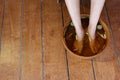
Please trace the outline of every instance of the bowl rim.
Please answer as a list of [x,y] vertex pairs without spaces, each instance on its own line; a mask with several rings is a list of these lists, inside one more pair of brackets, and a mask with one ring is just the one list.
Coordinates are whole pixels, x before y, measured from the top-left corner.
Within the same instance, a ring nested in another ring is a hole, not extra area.
[[[62,34],[62,38],[63,36],[62,41],[64,46],[67,51],[71,54],[76,57],[78,57],[82,59],[93,59],[101,55],[109,46],[108,45],[110,41],[110,32],[108,27],[102,19],[100,17],[99,21],[103,27],[104,31],[105,29],[106,34],[106,38],[107,42],[106,40],[106,45],[104,49],[100,52],[97,54],[90,56],[83,56],[75,54],[73,53],[75,52],[73,52],[67,47],[66,42],[64,37],[66,28],[68,27],[66,26],[70,24],[69,23],[72,21],[68,21],[70,22],[66,25],[65,24],[63,30]],[[82,19],[82,17],[89,17],[89,14],[80,14]]]

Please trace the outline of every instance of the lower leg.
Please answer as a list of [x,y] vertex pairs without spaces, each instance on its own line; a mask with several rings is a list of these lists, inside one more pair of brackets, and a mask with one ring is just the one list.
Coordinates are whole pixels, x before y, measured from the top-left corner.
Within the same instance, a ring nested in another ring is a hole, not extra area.
[[90,37],[93,39],[95,39],[95,33],[97,24],[101,13],[102,9],[104,5],[105,0],[91,0],[91,4],[90,17],[89,25],[88,29]]
[[74,25],[75,25],[75,28],[78,39],[80,42],[82,40],[84,31],[83,30],[81,23],[80,14],[80,0],[65,0],[68,10]]

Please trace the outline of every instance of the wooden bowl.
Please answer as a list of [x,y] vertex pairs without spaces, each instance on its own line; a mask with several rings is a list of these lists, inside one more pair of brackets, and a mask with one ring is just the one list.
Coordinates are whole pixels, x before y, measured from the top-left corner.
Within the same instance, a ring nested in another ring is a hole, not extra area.
[[[75,25],[71,24],[71,20],[67,25],[66,24],[63,30],[63,44],[68,53],[69,53],[73,56],[78,57],[82,59],[91,59],[95,58],[99,56],[103,56],[101,54],[106,52],[108,50],[109,46],[108,44],[110,43],[110,33],[108,28],[106,24],[100,19],[98,23],[99,26],[101,25],[102,27],[103,28],[99,30],[98,28],[102,28],[100,27],[97,26],[96,33],[96,34],[100,32],[101,31],[103,31],[104,35],[104,39],[105,37],[104,42],[104,43],[102,47],[100,48],[99,49],[97,53],[92,53],[90,50],[90,48],[86,48],[86,46],[88,39],[87,41],[87,37],[86,40],[86,44],[82,45],[85,47],[83,47],[83,51],[79,54],[78,54],[74,51],[73,50],[74,47],[72,46],[71,45],[73,45],[73,42],[67,41],[66,37],[67,33],[69,34],[69,32],[66,31],[73,31],[73,35],[74,33],[73,38],[74,36],[73,40],[72,39],[72,38],[69,40],[73,41],[76,40],[74,39],[75,37],[75,33],[76,35],[75,31],[74,26]],[[81,14],[82,25],[85,26],[83,28],[85,32],[86,32],[88,25],[89,19],[89,15],[87,14]],[[73,27],[69,26],[72,25],[73,25]],[[71,28],[71,30],[68,29]],[[84,35],[86,36],[86,34]],[[101,43],[100,45],[102,45]],[[101,34],[102,36],[102,33]],[[70,44],[70,47],[69,45]]]

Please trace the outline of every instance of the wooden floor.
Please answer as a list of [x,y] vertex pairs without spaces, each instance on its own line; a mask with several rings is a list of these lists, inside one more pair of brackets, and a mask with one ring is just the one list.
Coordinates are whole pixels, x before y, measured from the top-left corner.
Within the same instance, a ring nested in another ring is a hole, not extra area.
[[[79,58],[68,53],[63,46],[62,41],[62,32],[63,26],[64,26],[70,21],[70,17],[68,13],[65,5],[64,2],[58,4],[56,0],[0,0],[0,80],[120,80],[120,34],[119,36],[120,30],[120,18],[119,20],[120,12],[120,0],[106,0],[106,3],[103,10],[101,17],[105,23],[106,23],[109,28],[111,35],[111,44],[109,44],[110,48],[103,55],[96,59],[86,60],[82,60]],[[89,13],[89,0],[81,0],[81,14],[85,13]]]

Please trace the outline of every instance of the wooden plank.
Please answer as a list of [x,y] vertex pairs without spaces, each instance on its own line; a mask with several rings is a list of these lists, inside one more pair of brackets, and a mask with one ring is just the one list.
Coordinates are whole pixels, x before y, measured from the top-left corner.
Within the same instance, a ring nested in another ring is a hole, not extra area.
[[[91,60],[82,60],[78,57],[77,57],[72,54],[68,53],[67,56],[68,54],[68,61],[70,76],[70,80],[94,80],[93,72],[91,62]],[[63,9],[64,21],[64,25],[65,27],[68,23],[69,21],[70,23],[71,19],[68,12],[66,7],[65,4],[64,2],[62,7]],[[81,13],[85,12],[83,11],[83,7],[81,4]]]
[[0,59],[0,79],[3,80],[18,80],[19,76],[19,60],[20,44],[20,24],[21,8],[21,1],[19,0],[6,0],[6,6],[3,26],[4,26],[3,32],[2,35],[1,52]]
[[51,0],[53,1],[47,0],[43,0],[42,6],[43,8],[42,7],[43,20],[44,36],[44,74],[45,80],[67,80],[68,76],[67,78],[66,60],[65,55],[65,51],[62,44],[62,37],[61,33],[62,27],[62,21],[61,12],[60,5],[55,1],[57,0]]
[[40,0],[24,0],[23,20],[22,36],[22,76],[21,80],[41,80],[42,78],[42,56],[41,52],[42,54],[41,41],[41,26],[40,11]]
[[0,32],[1,34],[2,22],[3,14],[4,4],[4,0],[1,0],[0,3]]
[[[115,1],[111,1],[107,0],[106,5],[107,3],[108,12],[109,18],[110,16],[110,21],[113,32],[115,40],[117,51],[118,49],[117,53],[118,51],[119,61],[120,59],[120,40],[119,42],[120,38],[120,34],[119,36],[120,30],[120,26],[119,28],[120,23],[119,20],[120,22],[119,18],[120,14],[120,6],[119,8],[120,1],[119,0]],[[111,12],[111,10],[112,10],[112,11]]]
[[[110,48],[108,48],[108,50],[103,53],[101,53],[102,55],[95,60],[94,61],[93,65],[95,69],[95,73],[96,77],[97,80],[109,80],[107,79],[112,80],[119,80],[120,78],[119,76],[120,72],[117,62],[116,58],[115,60],[115,55],[114,46],[112,41],[112,37],[111,35],[110,42],[109,44],[108,44]],[[104,8],[101,15],[101,19],[106,23],[109,29],[110,29],[109,26],[110,28],[108,21],[108,19],[106,13],[105,8]],[[85,11],[88,12],[89,12],[87,8]],[[87,5],[85,7],[90,3],[86,2]]]
[[[108,51],[103,55],[102,54],[100,60],[94,62],[95,69],[96,73],[96,76],[97,80],[108,80],[106,79],[113,80],[119,80],[120,78],[119,76],[120,72],[117,59],[116,60],[115,54],[116,54],[114,49],[114,45],[112,41],[112,37],[111,35],[110,44],[107,45],[111,46],[111,49],[106,50]],[[105,9],[106,8],[104,8],[101,16],[102,20],[106,23],[110,31],[110,27],[108,21],[107,15]]]

